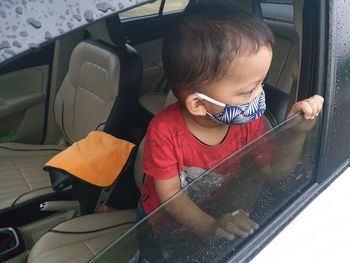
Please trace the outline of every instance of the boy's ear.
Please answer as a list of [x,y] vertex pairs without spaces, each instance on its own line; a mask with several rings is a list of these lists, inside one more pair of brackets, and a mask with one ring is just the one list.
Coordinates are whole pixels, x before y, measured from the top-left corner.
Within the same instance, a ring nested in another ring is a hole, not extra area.
[[207,112],[207,110],[206,106],[201,98],[199,97],[194,93],[192,93],[185,98],[185,105],[189,113],[193,115],[200,116],[205,116]]

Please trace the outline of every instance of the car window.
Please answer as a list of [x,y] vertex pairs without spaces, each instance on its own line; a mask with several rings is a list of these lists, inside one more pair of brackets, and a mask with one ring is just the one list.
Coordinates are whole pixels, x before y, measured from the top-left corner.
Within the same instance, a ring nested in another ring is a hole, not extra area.
[[189,1],[190,0],[167,0],[165,3],[163,11],[163,13],[166,13],[179,11],[183,11],[187,5]]
[[160,2],[159,0],[152,3],[149,3],[132,9],[121,13],[119,15],[121,20],[146,16],[154,15],[158,14],[160,9],[161,1]]
[[[161,254],[171,262],[221,262],[230,257],[252,238],[254,234],[245,238],[237,237],[233,240],[229,240],[212,235],[206,238],[199,238],[174,220],[167,212],[167,208],[171,203],[175,202],[185,194],[204,211],[216,218],[220,218],[224,214],[231,213],[239,209],[244,209],[256,223],[260,226],[256,233],[263,229],[275,216],[281,212],[286,205],[299,195],[313,183],[313,174],[315,167],[317,150],[317,125],[307,133],[305,141],[300,148],[301,153],[296,160],[291,160],[290,156],[292,152],[296,151],[301,132],[309,123],[300,114],[285,122],[226,159],[202,175],[187,187],[174,196],[153,213],[138,224],[124,235],[115,241],[108,247],[94,258],[92,262],[111,262],[116,258],[126,262],[134,252],[133,248],[138,245],[144,253],[155,254],[153,242],[145,242],[145,240],[155,240],[161,238]],[[266,175],[263,171],[268,163],[273,163],[279,172],[272,175]],[[287,172],[283,169],[292,163],[294,164]],[[156,230],[158,237],[154,235]]]
[[128,19],[141,17],[145,16],[158,15],[160,12],[165,13],[169,13],[174,12],[183,11],[187,5],[189,1],[190,0],[166,0],[162,11],[160,11],[161,7],[161,2],[163,2],[159,0],[152,3],[146,4],[121,13],[120,16],[121,20],[125,20]]
[[5,62],[13,61],[16,56],[32,50],[40,49],[44,44],[60,37],[69,32],[95,22],[113,14],[117,14],[119,12],[150,1],[151,0],[124,0],[120,1],[114,0],[106,2],[91,0],[80,1],[78,0],[71,0],[64,4],[59,1],[0,1],[0,33],[1,37],[0,44],[0,66]]
[[293,23],[294,23],[294,14],[293,5],[291,4],[283,3],[285,4],[277,3],[269,3],[265,2],[267,3],[261,3],[262,14],[263,14],[264,19],[282,22]]

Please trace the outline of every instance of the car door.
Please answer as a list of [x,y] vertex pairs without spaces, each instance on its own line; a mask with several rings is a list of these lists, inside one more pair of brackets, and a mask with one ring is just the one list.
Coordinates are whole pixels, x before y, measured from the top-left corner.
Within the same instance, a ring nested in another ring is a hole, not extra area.
[[17,142],[38,144],[42,141],[45,127],[46,105],[50,76],[50,72],[54,50],[53,45],[49,45],[37,52],[37,54],[29,54],[15,61],[0,69],[0,143],[13,141]]

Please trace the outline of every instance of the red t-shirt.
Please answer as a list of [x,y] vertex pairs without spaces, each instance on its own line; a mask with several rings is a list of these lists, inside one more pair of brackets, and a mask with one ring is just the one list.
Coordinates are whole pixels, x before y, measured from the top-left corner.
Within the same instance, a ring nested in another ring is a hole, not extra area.
[[[161,180],[169,179],[176,176],[180,176],[181,188],[185,187],[189,183],[201,174],[244,146],[266,132],[265,126],[261,117],[245,125],[238,125],[230,126],[227,134],[223,141],[218,145],[214,146],[208,146],[200,142],[189,130],[186,125],[182,115],[179,103],[174,103],[166,108],[155,116],[149,125],[146,135],[142,165],[143,171],[147,175],[141,192],[141,200],[143,208],[146,214],[150,213],[161,204],[156,192],[154,182],[154,178]],[[266,165],[266,157],[262,160],[257,160],[259,165]]]

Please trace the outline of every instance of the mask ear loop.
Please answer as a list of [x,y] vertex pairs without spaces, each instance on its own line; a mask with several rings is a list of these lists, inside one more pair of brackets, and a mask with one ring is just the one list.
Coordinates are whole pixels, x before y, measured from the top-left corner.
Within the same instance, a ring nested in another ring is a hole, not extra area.
[[219,106],[224,107],[226,106],[226,104],[222,103],[211,98],[201,93],[195,93],[196,95],[205,100]]
[[[226,104],[224,104],[213,99],[201,93],[194,93],[198,96],[202,99],[203,99],[214,104],[222,107],[226,107]],[[207,115],[213,120],[217,122],[218,122],[220,121],[216,120],[215,116],[210,113],[206,111],[202,113],[203,117],[207,116]]]

